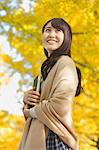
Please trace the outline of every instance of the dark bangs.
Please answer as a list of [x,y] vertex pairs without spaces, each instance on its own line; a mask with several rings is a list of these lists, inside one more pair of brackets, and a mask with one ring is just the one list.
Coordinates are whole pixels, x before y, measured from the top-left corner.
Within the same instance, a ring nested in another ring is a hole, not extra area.
[[51,22],[52,27],[57,28],[55,29],[60,29],[65,33],[66,28],[65,30],[64,20],[60,19],[53,19]]
[[42,33],[43,33],[46,25],[50,22],[51,22],[52,27],[56,28],[57,29],[61,29],[64,33],[66,29],[65,28],[64,22],[65,23],[63,19],[59,18],[54,18],[50,20],[45,23],[42,29]]

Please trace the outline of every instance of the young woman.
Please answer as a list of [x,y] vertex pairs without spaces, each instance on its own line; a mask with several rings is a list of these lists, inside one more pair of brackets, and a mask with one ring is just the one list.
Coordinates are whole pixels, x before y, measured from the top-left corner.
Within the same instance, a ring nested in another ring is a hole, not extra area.
[[[34,122],[36,125],[36,131],[34,130],[32,134],[36,135],[34,139],[32,138],[32,146],[36,145],[34,149],[32,150],[78,150],[78,139],[74,130],[74,128],[72,118],[72,106],[74,97],[79,95],[81,91],[81,74],[80,69],[76,67],[74,62],[72,58],[71,57],[71,51],[72,33],[71,29],[69,25],[64,19],[60,18],[53,18],[45,23],[42,30],[42,42],[44,49],[45,54],[47,58],[43,63],[41,67],[42,80],[40,92],[35,91],[34,89],[30,90],[26,96],[24,98],[24,106],[27,104],[32,106],[32,108],[28,109],[24,107],[23,111],[24,115],[26,119],[31,118],[35,118]],[[38,129],[38,135],[34,133],[35,131],[36,133]],[[37,143],[33,145],[33,140]],[[45,139],[42,141],[44,137],[44,132],[45,134]],[[45,145],[40,143],[44,143],[45,140]],[[40,124],[39,128],[38,128],[38,124]],[[40,133],[42,129],[42,134],[40,134]],[[35,122],[38,120],[40,122]],[[40,126],[42,124],[43,127]]]

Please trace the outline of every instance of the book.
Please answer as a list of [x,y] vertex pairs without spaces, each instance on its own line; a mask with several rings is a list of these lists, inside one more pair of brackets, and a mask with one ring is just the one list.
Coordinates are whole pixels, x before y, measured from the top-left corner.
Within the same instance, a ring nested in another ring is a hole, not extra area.
[[33,85],[33,89],[39,92],[40,88],[40,86],[41,76],[39,74],[34,80]]
[[[38,91],[39,93],[40,89],[41,76],[39,75],[34,79],[33,84],[33,90]],[[26,108],[29,108],[34,107],[28,104],[25,105]],[[28,92],[29,91],[25,92],[28,93]]]

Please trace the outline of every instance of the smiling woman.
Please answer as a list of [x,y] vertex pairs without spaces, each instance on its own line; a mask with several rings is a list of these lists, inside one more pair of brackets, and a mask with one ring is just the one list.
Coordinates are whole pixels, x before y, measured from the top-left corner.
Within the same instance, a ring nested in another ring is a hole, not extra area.
[[[42,42],[44,49],[45,54],[47,58],[43,63],[41,67],[42,80],[41,81],[40,91],[39,92],[34,90],[32,88],[24,98],[24,103],[23,112],[26,120],[26,124],[22,139],[22,140],[19,146],[19,150],[61,150],[59,149],[66,150],[78,150],[79,148],[79,141],[77,136],[75,132],[72,117],[72,106],[74,97],[79,95],[81,91],[81,74],[80,70],[76,67],[74,62],[72,58],[71,57],[71,51],[72,33],[71,29],[69,25],[66,21],[61,18],[53,18],[45,23],[42,30]],[[29,105],[29,107],[25,106]]]

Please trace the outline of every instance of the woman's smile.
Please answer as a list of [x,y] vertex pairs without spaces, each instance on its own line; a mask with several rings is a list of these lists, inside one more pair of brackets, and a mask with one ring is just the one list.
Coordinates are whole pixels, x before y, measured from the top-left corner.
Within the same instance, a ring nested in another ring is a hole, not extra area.
[[55,40],[50,40],[52,39],[48,40],[47,39],[47,43],[52,44],[56,44],[58,42]]
[[47,42],[57,42],[57,40],[53,39],[48,39]]

